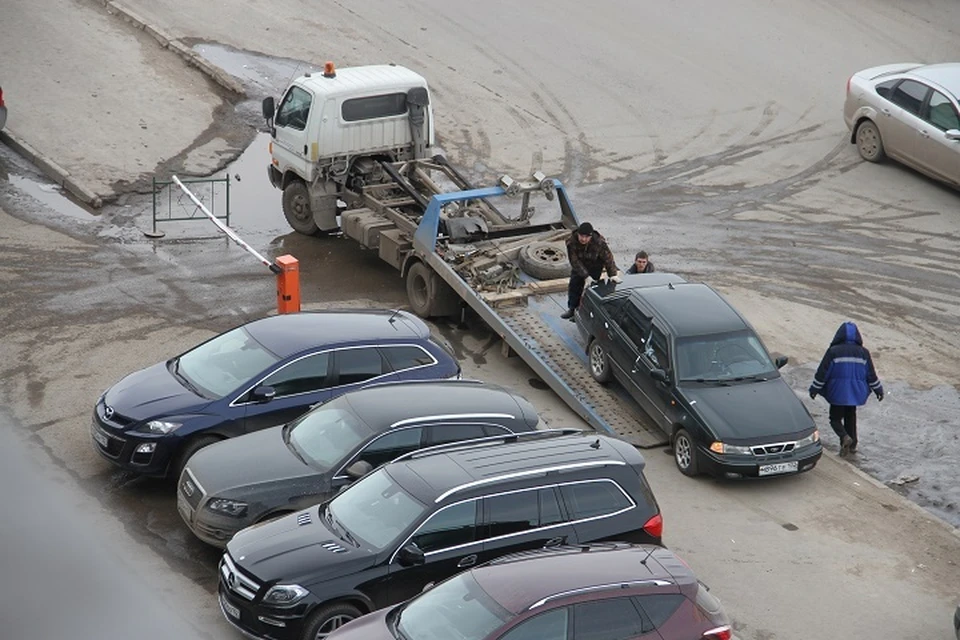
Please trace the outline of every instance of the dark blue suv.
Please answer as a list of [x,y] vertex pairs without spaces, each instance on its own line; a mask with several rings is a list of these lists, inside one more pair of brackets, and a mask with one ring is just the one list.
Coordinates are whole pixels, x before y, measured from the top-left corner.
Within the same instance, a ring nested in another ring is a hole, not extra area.
[[450,349],[434,338],[425,322],[403,311],[327,311],[280,315],[253,321],[219,335],[178,356],[129,375],[108,390],[96,401],[91,429],[94,446],[101,455],[118,466],[147,475],[178,477],[188,458],[199,449],[219,440],[286,423],[303,414],[313,405],[373,382],[460,378],[460,367]]

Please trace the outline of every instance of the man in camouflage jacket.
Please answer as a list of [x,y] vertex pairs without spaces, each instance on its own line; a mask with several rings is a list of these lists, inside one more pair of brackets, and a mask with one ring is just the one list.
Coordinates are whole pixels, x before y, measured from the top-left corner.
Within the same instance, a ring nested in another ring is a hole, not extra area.
[[567,311],[561,314],[562,318],[573,320],[575,310],[579,305],[583,290],[589,282],[601,280],[603,269],[614,282],[622,282],[612,253],[602,235],[593,229],[589,222],[583,222],[570,236],[566,241],[567,256],[571,266],[571,273],[568,288],[568,296]]

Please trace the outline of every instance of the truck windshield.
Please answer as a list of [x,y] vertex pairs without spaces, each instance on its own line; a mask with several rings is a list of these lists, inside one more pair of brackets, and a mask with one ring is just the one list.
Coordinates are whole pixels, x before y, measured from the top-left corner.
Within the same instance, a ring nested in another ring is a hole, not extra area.
[[680,381],[727,381],[741,379],[768,378],[777,375],[777,370],[759,339],[749,331],[742,331],[733,333],[719,334],[680,339],[677,344],[677,374]]
[[305,90],[297,86],[292,86],[284,98],[277,112],[274,124],[278,127],[286,127],[301,131],[305,129],[312,101],[312,95]]
[[425,506],[401,489],[384,470],[380,469],[363,478],[333,499],[329,504],[329,510],[336,522],[344,528],[354,537],[364,542],[379,552],[397,539],[425,510]]

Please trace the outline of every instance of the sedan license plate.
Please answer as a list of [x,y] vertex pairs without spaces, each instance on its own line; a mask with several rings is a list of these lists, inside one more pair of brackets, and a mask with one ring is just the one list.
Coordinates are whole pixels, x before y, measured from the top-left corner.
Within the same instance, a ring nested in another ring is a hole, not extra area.
[[231,617],[236,619],[240,619],[240,612],[239,608],[233,605],[226,600],[222,594],[220,594],[220,602],[223,609],[226,614]]
[[102,433],[95,427],[94,427],[92,431],[92,435],[95,441],[101,446],[106,449],[108,446],[108,437]]
[[759,475],[763,476],[780,474],[796,472],[798,469],[798,462],[794,461],[792,462],[778,463],[759,466]]

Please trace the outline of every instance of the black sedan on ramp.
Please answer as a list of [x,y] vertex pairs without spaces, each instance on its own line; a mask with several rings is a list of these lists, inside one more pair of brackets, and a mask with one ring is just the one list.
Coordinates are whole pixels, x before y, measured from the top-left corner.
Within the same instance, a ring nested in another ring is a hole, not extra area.
[[280,315],[253,321],[217,336],[176,357],[129,375],[105,392],[95,403],[91,431],[96,450],[106,459],[122,468],[148,475],[179,477],[185,462],[199,449],[222,439],[290,422],[318,403],[373,382],[458,378],[461,370],[455,358],[433,338],[425,322],[403,311],[329,311]]
[[704,284],[688,283],[670,274],[627,275],[620,286],[610,283],[588,288],[576,313],[577,324],[588,345],[588,364],[591,375],[602,384],[616,378],[671,439],[676,463],[681,472],[692,477],[702,472],[729,477],[755,477],[797,473],[813,469],[822,454],[818,431],[810,413],[777,371],[788,361],[784,356],[774,362],[754,329],[720,294]]
[[391,383],[372,386],[341,395],[288,424],[217,443],[198,452],[188,462],[178,483],[178,510],[189,528],[203,541],[222,548],[235,533],[246,526],[319,504],[377,466],[418,449],[459,441],[532,431],[540,421],[535,408],[524,398],[501,387],[480,382],[451,380]]

